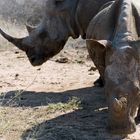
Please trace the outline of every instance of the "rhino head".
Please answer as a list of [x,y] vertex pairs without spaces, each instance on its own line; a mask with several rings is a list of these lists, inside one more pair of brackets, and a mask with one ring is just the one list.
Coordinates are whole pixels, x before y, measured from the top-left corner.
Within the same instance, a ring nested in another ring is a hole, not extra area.
[[77,0],[70,0],[72,1],[66,0],[47,0],[46,3],[46,9],[44,12],[44,16],[41,22],[37,27],[38,28],[32,28],[29,26],[27,26],[28,32],[29,30],[29,34],[27,37],[21,38],[15,38],[7,34],[3,31],[0,28],[0,31],[1,35],[20,49],[26,53],[28,58],[29,58],[30,63],[34,66],[38,66],[42,64],[50,58],[59,53],[63,48],[69,36],[73,36],[71,37],[76,38],[79,36],[76,26],[75,19],[74,21],[76,7],[77,3]]
[[120,48],[114,48],[113,50],[113,44],[111,48],[112,49],[109,53],[109,51],[106,52],[106,62],[105,75],[105,79],[106,83],[105,90],[106,93],[109,98],[108,100],[109,104],[110,122],[111,130],[115,132],[116,133],[126,133],[126,134],[135,132],[136,130],[135,120],[134,120],[137,115],[137,111],[139,107],[140,99],[140,49],[140,45],[139,41],[133,41],[135,42],[130,42],[123,44],[119,44]]
[[[115,44],[115,46],[113,42],[105,40],[87,40],[88,44],[89,42],[91,46],[98,48],[98,52],[99,51],[106,55],[105,56],[105,70],[104,74],[105,80],[105,91],[107,98],[109,109],[109,125],[113,133],[124,134],[132,133],[137,130],[136,129],[135,121],[134,120],[137,115],[137,111],[139,106],[140,100],[140,40],[135,41],[131,41]],[[116,45],[120,47],[119,48],[115,47]]]

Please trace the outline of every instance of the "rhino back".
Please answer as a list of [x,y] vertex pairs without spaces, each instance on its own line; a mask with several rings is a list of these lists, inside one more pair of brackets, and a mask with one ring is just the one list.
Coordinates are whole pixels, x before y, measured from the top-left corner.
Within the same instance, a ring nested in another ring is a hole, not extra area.
[[87,1],[83,0],[80,0],[77,8],[76,17],[78,24],[81,34],[84,34],[87,30],[87,28],[89,24],[92,19],[100,10],[102,6],[109,2],[111,2],[114,0],[85,0]]
[[88,27],[87,32],[87,38],[90,39],[92,38],[93,39],[101,40],[99,39],[111,40],[112,38],[112,34],[113,36],[115,26],[116,18],[116,14],[114,6],[112,6],[113,4],[109,6],[101,11],[94,17],[92,19]]

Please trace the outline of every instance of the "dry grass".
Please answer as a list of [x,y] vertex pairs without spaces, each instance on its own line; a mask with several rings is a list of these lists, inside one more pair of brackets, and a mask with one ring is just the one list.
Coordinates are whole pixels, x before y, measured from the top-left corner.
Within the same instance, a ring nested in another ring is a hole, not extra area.
[[69,99],[67,103],[64,103],[60,102],[56,104],[52,104],[52,103],[48,105],[48,109],[50,112],[63,111],[65,112],[69,110],[74,110],[82,108],[80,107],[81,103],[81,102],[77,97],[73,97]]
[[[0,140],[3,138],[7,140],[9,140],[9,137],[11,137],[11,140],[15,140],[15,139],[19,138],[24,131],[45,121],[45,120],[50,118],[50,116],[57,117],[57,116],[68,112],[73,111],[80,108],[80,104],[81,104],[80,100],[76,97],[73,97],[68,100],[68,102],[64,103],[61,102],[57,103],[51,103],[46,106],[41,106],[36,108],[24,107],[19,107],[17,106],[16,111],[13,105],[16,106],[16,102],[18,99],[20,103],[20,95],[25,91],[17,91],[15,94],[15,96],[9,99],[4,106],[2,106],[5,99],[7,93],[3,94],[2,92],[0,95],[4,97],[0,100],[1,104],[0,111]],[[27,136],[27,140],[34,140],[35,138],[40,132],[43,128],[42,127],[44,126],[42,126],[37,129],[34,128],[32,131],[31,135],[29,134],[30,139]],[[36,78],[35,77],[31,84],[30,84],[24,89],[27,90],[35,82]]]
[[44,6],[44,4],[43,4],[45,0],[39,0],[41,1],[35,0],[3,0],[5,1],[1,0],[0,1],[0,13],[3,18],[7,20],[9,19],[13,22],[20,23],[26,23],[27,20],[30,23],[35,24],[39,22],[42,16],[42,9]]
[[[78,98],[74,97],[73,97],[66,103],[65,103],[48,104],[48,106],[41,106],[37,108],[32,108],[20,107],[16,108],[16,109],[9,106],[10,107],[0,107],[0,136],[3,137],[1,136],[5,137],[6,140],[8,140],[9,137],[12,136],[12,140],[19,138],[22,133],[22,132],[39,124],[47,119],[49,119],[52,114],[55,118],[58,115],[78,109],[80,106],[80,102]],[[29,137],[34,139],[35,135],[37,135],[37,132],[38,134],[40,130],[36,130],[34,129],[32,133],[32,136]],[[40,127],[39,129],[41,129]]]

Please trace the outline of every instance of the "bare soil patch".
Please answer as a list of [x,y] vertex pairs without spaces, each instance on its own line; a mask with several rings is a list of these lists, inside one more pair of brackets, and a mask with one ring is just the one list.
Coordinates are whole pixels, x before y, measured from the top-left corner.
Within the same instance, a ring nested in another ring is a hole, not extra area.
[[1,102],[0,111],[0,140],[140,140],[140,126],[137,124],[137,133],[128,136],[124,136],[114,135],[110,134],[107,128],[108,112],[106,101],[103,88],[94,87],[93,83],[98,77],[98,73],[95,68],[91,68],[93,65],[91,61],[89,60],[87,52],[85,48],[79,49],[72,48],[68,48],[64,49],[62,53],[50,60],[40,67],[32,67],[28,61],[24,53],[20,52],[18,49],[13,48],[6,50],[0,50],[0,104]]

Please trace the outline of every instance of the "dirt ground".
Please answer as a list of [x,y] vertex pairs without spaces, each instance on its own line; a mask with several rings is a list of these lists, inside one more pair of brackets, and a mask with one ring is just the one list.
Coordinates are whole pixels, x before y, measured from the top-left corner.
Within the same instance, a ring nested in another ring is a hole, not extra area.
[[[24,53],[12,47],[10,49],[4,50],[0,49],[0,104],[1,102],[0,111],[0,140],[140,140],[140,125],[137,125],[137,132],[133,134],[128,136],[124,136],[114,135],[110,134],[107,128],[108,121],[108,111],[103,88],[94,87],[93,83],[98,77],[98,72],[93,68],[95,70],[90,70],[93,65],[91,61],[89,60],[87,52],[85,48],[80,49],[70,48],[64,49],[62,53],[47,62],[40,67],[32,67],[26,57]],[[79,106],[70,106],[69,108],[65,108],[65,105],[72,99],[76,99],[75,105],[77,102]]]

